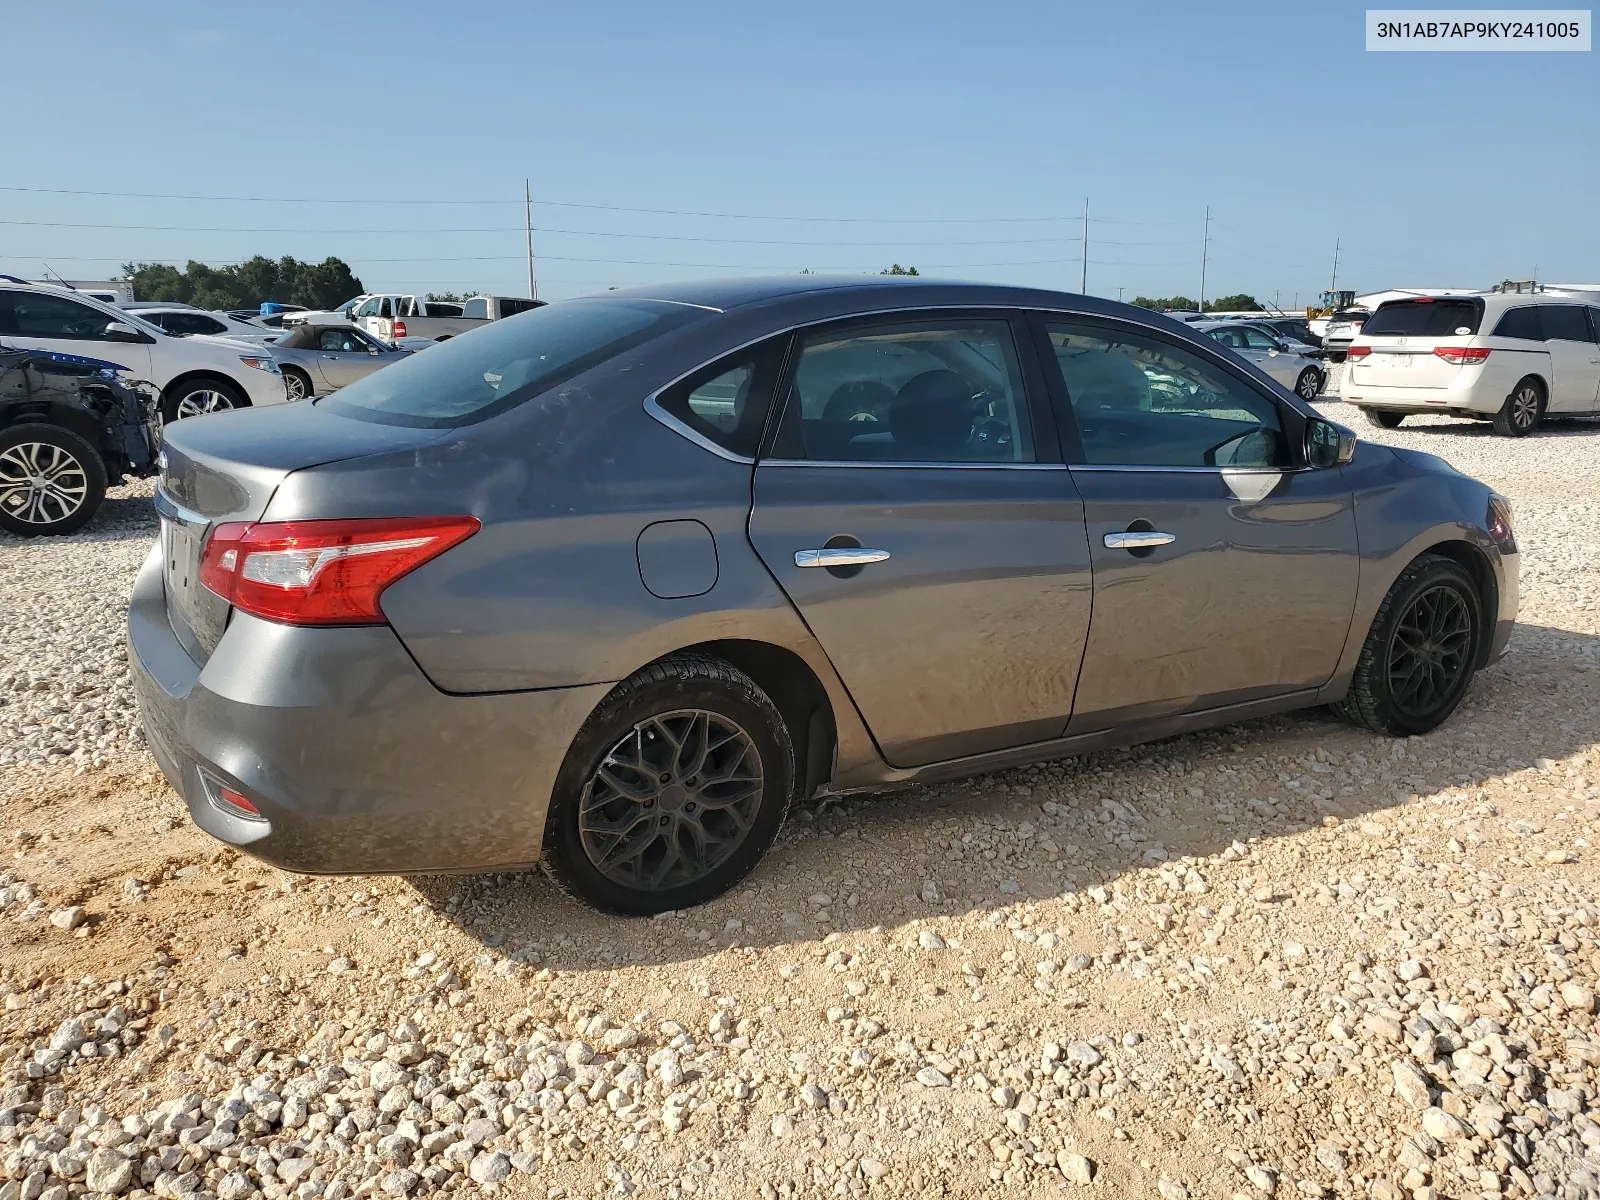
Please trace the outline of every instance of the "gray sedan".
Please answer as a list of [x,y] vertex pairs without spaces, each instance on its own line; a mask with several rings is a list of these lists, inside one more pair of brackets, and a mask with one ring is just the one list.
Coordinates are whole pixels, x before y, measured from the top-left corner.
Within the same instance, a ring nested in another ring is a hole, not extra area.
[[272,352],[283,372],[286,393],[291,401],[329,393],[409,356],[411,351],[387,344],[350,325],[300,323],[271,346]]
[[1320,393],[1327,375],[1320,361],[1320,351],[1305,344],[1283,338],[1268,327],[1241,321],[1193,323],[1192,328],[1205,333],[1214,340],[1232,349],[1308,402]]
[[170,428],[157,502],[163,529],[135,583],[128,618],[130,657],[150,747],[197,824],[226,843],[294,871],[344,873],[513,868],[544,861],[565,888],[601,908],[638,915],[699,904],[752,870],[801,799],[940,780],[1323,704],[1384,735],[1424,735],[1452,715],[1478,669],[1504,653],[1518,605],[1518,557],[1507,502],[1433,456],[1358,441],[1213,339],[1146,311],[1081,295],[906,279],[789,277],[637,289],[552,304],[466,334],[314,402],[201,416]]

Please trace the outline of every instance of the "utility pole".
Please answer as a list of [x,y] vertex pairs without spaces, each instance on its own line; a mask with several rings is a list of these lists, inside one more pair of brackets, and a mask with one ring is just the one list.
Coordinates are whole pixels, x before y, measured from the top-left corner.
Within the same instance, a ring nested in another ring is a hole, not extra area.
[[1204,299],[1206,279],[1206,273],[1209,239],[1209,206],[1206,206],[1202,254],[1202,259],[1199,304],[1199,312],[1204,314]]
[[1336,245],[1333,266],[1332,277],[1330,283],[1330,292],[1336,293],[1337,271],[1342,241],[1341,239],[1336,238]]
[[1123,298],[1124,287],[1118,286],[1118,302],[1121,303]]
[[1080,292],[1087,295],[1087,262],[1089,227],[1089,201],[1086,197],[1084,207],[1081,264]]
[[525,177],[525,205],[528,289],[530,300],[537,300],[537,288],[535,274],[531,216],[531,182]]

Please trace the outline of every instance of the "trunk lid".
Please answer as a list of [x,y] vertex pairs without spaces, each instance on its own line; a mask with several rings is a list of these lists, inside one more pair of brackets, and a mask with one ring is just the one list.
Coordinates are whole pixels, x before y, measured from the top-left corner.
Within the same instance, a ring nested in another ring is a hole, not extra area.
[[259,520],[281,482],[294,471],[339,461],[419,447],[439,439],[444,431],[384,425],[337,416],[309,402],[189,418],[166,427],[156,505],[160,517],[167,613],[174,632],[196,662],[205,662],[221,637],[230,611],[226,602],[199,584],[198,572],[201,554],[210,531],[222,523]]
[[1371,354],[1353,363],[1350,379],[1354,384],[1399,388],[1440,389],[1448,387],[1459,379],[1461,371],[1475,368],[1450,363],[1434,353],[1435,346],[1463,347],[1474,344],[1476,339],[1470,336],[1437,338],[1372,336],[1361,338],[1362,344],[1370,347]]

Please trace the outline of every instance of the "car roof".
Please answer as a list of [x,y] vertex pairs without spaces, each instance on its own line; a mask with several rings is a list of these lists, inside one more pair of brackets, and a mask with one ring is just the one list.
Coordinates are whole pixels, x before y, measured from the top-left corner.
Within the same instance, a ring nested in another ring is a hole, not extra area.
[[965,305],[1034,308],[1124,317],[1135,314],[1140,321],[1172,318],[1157,312],[1098,297],[1065,291],[924,277],[793,275],[692,281],[659,285],[643,285],[599,293],[595,298],[636,298],[699,306],[725,312],[760,306],[776,306],[836,292],[842,316],[850,310],[881,306],[885,310],[921,306],[957,307]]

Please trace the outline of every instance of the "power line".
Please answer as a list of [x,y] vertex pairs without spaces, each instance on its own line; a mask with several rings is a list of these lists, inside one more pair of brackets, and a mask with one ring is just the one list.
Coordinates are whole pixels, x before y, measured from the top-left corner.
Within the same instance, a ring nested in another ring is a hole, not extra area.
[[[613,231],[563,229],[533,226],[541,234],[723,244],[831,247],[858,247],[892,249],[913,246],[955,246],[1018,245],[1077,240],[1076,235],[1070,238],[1049,236],[1014,239],[856,241],[757,239],[655,234]],[[12,226],[127,231],[195,232],[285,235],[396,235],[463,234],[524,232],[524,226],[502,227],[389,229],[362,228],[358,229],[266,228],[107,224],[0,219],[0,225]],[[1108,241],[1101,239],[1098,244],[1134,246],[1166,246],[1186,243],[1171,241]]]
[[[1083,219],[1077,216],[928,218],[831,217],[680,210],[534,199],[533,206],[601,211],[726,219],[826,223],[939,225],[944,224],[1077,223]],[[523,203],[512,199],[485,199],[339,198],[238,196],[128,192],[102,190],[0,186],[0,192],[121,198],[246,203],[354,205],[507,206]],[[1187,223],[1179,221],[1134,221],[1095,218],[1096,223],[1141,226],[1179,226]]]
[[[540,254],[541,261],[573,262],[629,266],[780,271],[785,267],[768,263],[739,263],[667,262],[652,260],[627,260]],[[356,255],[358,264],[385,264],[483,262],[522,262],[526,259],[520,255],[458,256],[440,257],[432,256],[371,258]],[[1079,264],[1080,256],[1061,258],[991,262],[941,263],[917,264],[928,269],[955,270],[996,267]],[[8,257],[34,260],[104,262],[120,263],[128,261],[179,265],[179,261],[128,255],[96,258],[47,254],[14,255]],[[1130,267],[1162,267],[1188,265],[1188,260],[1156,262],[1091,260],[1089,264]],[[850,265],[812,266],[813,270],[852,273],[873,269],[858,263]],[[241,260],[231,260],[227,265],[234,265]]]

